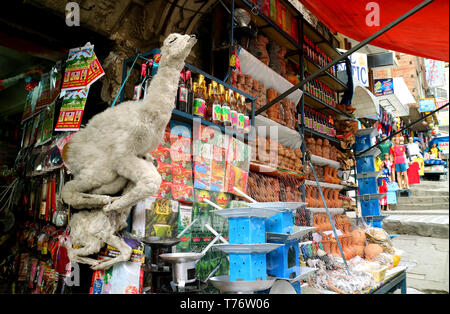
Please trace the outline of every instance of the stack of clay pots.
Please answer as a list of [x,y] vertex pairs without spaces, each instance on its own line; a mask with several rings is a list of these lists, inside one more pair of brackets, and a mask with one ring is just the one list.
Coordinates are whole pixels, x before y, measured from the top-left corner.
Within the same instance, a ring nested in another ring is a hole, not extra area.
[[316,227],[316,231],[321,231],[321,232],[325,231],[332,230],[332,227],[327,215],[328,214],[322,213],[315,213],[313,217],[313,227]]
[[280,201],[285,202],[297,202],[301,200],[302,200],[301,186],[303,181],[303,180],[291,178],[292,177],[282,177],[284,178],[279,178],[280,190]]
[[[324,208],[324,205],[318,189],[316,186],[306,185],[305,188],[305,201],[308,205],[308,207],[313,208]],[[328,208],[342,208],[342,201],[339,197],[339,189],[322,188],[322,192],[326,202]]]
[[328,159],[332,160],[337,161],[337,158],[339,150],[334,146],[331,146],[328,140],[319,138],[315,139],[314,137],[308,137],[306,138],[305,139],[307,148],[310,150],[313,155],[319,156]]
[[270,138],[256,137],[256,145],[254,149],[252,149],[252,160],[262,164],[266,164],[276,168],[286,169],[298,172],[301,172],[303,168],[301,159],[302,157],[301,148],[294,149],[284,146],[278,142]]
[[273,177],[267,176],[252,172],[249,173],[247,192],[254,199],[259,202],[280,202],[280,187],[278,179]]

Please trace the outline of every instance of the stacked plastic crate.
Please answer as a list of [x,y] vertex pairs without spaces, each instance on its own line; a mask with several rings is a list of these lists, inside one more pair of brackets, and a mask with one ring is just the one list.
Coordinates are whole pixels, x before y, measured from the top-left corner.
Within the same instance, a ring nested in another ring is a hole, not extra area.
[[[382,173],[376,170],[375,159],[381,152],[378,148],[374,147],[368,151],[356,157],[356,163],[358,186],[358,195],[357,199],[360,206],[361,215],[365,218],[366,222],[374,227],[382,228],[382,220],[385,216],[381,216],[380,200],[385,194],[378,193],[377,177]],[[376,128],[360,129],[355,135],[356,139],[354,152],[356,153],[366,150],[376,144],[378,132]]]

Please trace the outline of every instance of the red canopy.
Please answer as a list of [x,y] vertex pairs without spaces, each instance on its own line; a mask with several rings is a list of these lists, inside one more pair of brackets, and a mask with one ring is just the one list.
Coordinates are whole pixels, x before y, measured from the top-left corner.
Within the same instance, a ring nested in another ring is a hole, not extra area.
[[[334,32],[339,32],[354,40],[361,41],[404,14],[422,2],[422,0],[332,0],[298,0],[311,12]],[[434,0],[434,1],[370,43],[372,45],[395,51],[442,61],[449,61],[449,0]],[[376,11],[372,8],[366,9],[368,3],[375,3],[379,5],[380,16],[379,21],[380,26],[367,26],[365,17]]]

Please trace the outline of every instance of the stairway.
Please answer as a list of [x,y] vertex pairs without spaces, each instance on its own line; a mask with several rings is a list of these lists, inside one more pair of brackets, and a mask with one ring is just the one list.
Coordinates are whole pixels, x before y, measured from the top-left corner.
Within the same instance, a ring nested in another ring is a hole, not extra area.
[[419,184],[411,185],[411,195],[408,197],[399,197],[397,205],[390,205],[391,211],[383,211],[382,215],[389,216],[383,220],[383,228],[390,233],[416,235],[441,238],[449,238],[449,185],[448,181],[423,181]]

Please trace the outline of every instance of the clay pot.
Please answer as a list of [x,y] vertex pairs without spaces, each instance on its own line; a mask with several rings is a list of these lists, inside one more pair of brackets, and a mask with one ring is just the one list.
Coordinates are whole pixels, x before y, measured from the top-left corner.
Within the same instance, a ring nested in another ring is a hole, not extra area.
[[340,252],[339,251],[338,245],[336,240],[332,239],[334,240],[331,240],[331,255],[334,256],[341,256]]
[[364,250],[365,246],[363,245],[354,245],[355,254],[361,257],[363,257],[364,253]]
[[365,244],[366,237],[365,232],[359,229],[356,229],[351,232],[353,241],[356,245],[360,245],[364,246]]
[[331,244],[330,240],[322,240],[321,242],[324,250],[326,253],[330,253],[331,249]]
[[330,159],[330,148],[329,141],[326,139],[323,140],[322,157],[329,159]]
[[322,145],[323,143],[322,138],[321,140],[320,138],[316,140],[315,150],[315,154],[318,156],[322,156],[322,147],[323,149]]
[[378,255],[383,252],[383,248],[379,245],[374,243],[369,243],[364,249],[365,258],[370,261],[371,260]]

